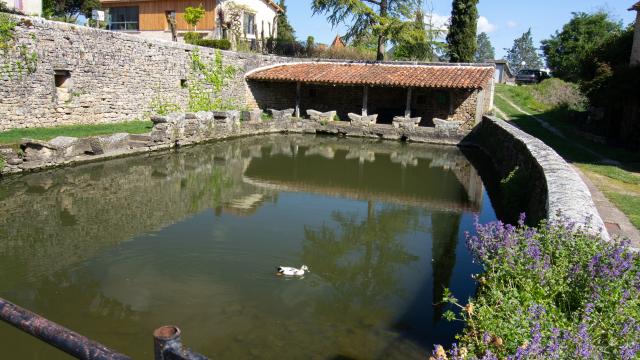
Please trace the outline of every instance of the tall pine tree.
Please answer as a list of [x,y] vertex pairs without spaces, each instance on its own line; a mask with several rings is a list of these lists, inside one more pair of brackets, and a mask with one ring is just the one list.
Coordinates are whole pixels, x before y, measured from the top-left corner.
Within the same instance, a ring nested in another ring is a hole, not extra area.
[[448,50],[449,58],[451,62],[473,62],[475,58],[477,45],[476,43],[477,21],[478,17],[477,4],[479,0],[453,0],[452,7],[451,22],[447,36]]
[[541,60],[533,44],[533,41],[531,33],[531,28],[528,31],[522,34],[522,36],[514,40],[514,44],[512,48],[507,51],[507,60],[510,67],[516,71],[518,71],[524,68],[531,69],[540,69],[543,65]]
[[285,0],[280,0],[279,7],[284,11],[277,17],[277,38],[279,42],[291,43],[295,41],[295,32],[293,28],[288,21],[287,13],[287,9],[285,4]]
[[477,35],[477,49],[475,57],[475,62],[483,62],[487,60],[491,60],[495,59],[495,50],[490,41],[488,35],[484,32]]

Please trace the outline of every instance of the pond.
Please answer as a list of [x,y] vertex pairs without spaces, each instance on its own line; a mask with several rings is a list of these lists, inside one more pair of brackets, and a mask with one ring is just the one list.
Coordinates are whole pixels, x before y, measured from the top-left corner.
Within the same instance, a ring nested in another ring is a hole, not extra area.
[[[236,139],[191,147],[172,152],[117,159],[4,179],[0,184],[0,296],[137,359],[152,359],[152,330],[169,323],[181,327],[185,344],[210,358],[233,359],[266,358],[356,359],[424,359],[434,343],[450,344],[462,326],[439,319],[444,307],[438,304],[444,287],[450,287],[462,300],[473,295],[476,286],[470,276],[479,271],[464,246],[464,232],[473,230],[474,213],[483,221],[495,220],[495,213],[476,170],[457,147],[300,135],[274,135]],[[3,356],[18,359],[67,359],[66,355],[0,322]],[[311,269],[303,278],[291,279],[275,276],[277,265],[298,266],[305,264]]]

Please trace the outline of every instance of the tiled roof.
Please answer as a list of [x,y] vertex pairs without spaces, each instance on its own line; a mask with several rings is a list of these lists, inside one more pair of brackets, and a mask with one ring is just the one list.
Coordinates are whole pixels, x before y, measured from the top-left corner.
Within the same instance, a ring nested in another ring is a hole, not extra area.
[[258,69],[247,74],[247,79],[262,81],[297,82],[323,84],[360,85],[398,87],[453,88],[476,89],[486,87],[493,76],[494,66],[446,65],[404,65],[360,63],[318,63],[310,62],[304,63],[285,64],[263,69]]
[[627,10],[631,11],[640,11],[640,0],[639,2],[635,3],[632,7]]

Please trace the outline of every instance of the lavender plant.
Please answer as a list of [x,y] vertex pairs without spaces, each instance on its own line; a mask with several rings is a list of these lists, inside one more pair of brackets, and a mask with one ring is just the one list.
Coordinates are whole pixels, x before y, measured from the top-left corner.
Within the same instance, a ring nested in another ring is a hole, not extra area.
[[438,345],[432,354],[434,359],[640,359],[640,254],[630,249],[627,240],[605,241],[588,231],[588,225],[562,221],[543,223],[537,228],[525,226],[523,214],[516,226],[495,222],[484,225],[476,223],[477,235],[467,234],[467,245],[476,261],[482,265],[484,272],[474,277],[479,284],[477,295],[463,306],[449,291],[445,292],[443,301],[452,304],[452,310],[445,312],[444,317],[453,321],[466,321],[465,330],[458,337],[459,342],[446,353]]

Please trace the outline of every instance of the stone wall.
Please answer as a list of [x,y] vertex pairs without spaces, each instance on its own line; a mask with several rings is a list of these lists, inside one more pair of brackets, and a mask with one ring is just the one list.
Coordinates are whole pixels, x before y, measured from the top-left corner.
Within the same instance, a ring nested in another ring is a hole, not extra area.
[[552,149],[541,141],[502,120],[489,116],[485,116],[482,121],[464,140],[462,144],[477,146],[481,148],[489,155],[500,178],[505,179],[517,166],[523,179],[521,192],[525,197],[524,209],[516,209],[516,211],[523,211],[531,218],[536,221],[543,219],[557,219],[559,214],[578,223],[584,223],[590,221],[593,231],[608,240],[609,236],[600,217],[587,187],[573,168]]
[[[16,17],[21,21],[15,32],[17,42],[8,57],[0,57],[0,131],[15,128],[53,126],[68,124],[106,123],[130,120],[141,118],[150,110],[150,104],[159,93],[162,99],[184,105],[187,100],[187,89],[181,86],[186,78],[190,63],[190,54],[197,48],[190,45],[147,39],[122,33],[94,29],[35,18]],[[234,65],[239,71],[223,94],[226,98],[233,99],[240,105],[246,104],[248,92],[243,73],[255,68],[299,59],[222,51],[224,63]],[[19,45],[25,45],[28,53],[38,54],[35,72],[18,71]],[[198,48],[204,59],[211,59],[216,51],[206,48]]]

